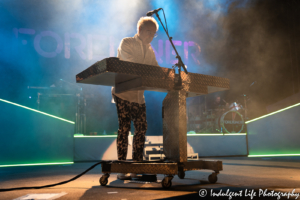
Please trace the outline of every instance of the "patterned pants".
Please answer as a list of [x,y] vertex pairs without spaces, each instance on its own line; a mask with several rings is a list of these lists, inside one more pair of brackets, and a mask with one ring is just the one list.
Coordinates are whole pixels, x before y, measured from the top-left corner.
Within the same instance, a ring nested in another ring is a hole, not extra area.
[[133,140],[132,159],[135,161],[143,161],[143,152],[145,140],[145,136],[147,128],[146,113],[146,108],[145,104],[140,104],[123,100],[114,95],[114,99],[116,104],[118,116],[119,127],[118,131],[117,144],[117,148],[118,160],[126,160],[127,154],[128,142],[128,138],[129,132],[131,128],[131,119],[133,122],[135,130]]

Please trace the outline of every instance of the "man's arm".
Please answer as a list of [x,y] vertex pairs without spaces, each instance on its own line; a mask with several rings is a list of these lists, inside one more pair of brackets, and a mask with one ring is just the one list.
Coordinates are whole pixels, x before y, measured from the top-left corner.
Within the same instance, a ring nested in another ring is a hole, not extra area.
[[129,41],[126,38],[122,40],[118,49],[118,53],[117,57],[121,60],[132,62],[134,62],[134,57],[132,51],[132,46],[131,46]]
[[152,65],[156,66],[160,66],[159,65],[157,61],[155,55],[152,63],[154,63]]
[[154,53],[153,49],[151,49],[152,51],[153,56],[152,57],[151,65],[158,66],[160,67],[156,59],[155,53]]

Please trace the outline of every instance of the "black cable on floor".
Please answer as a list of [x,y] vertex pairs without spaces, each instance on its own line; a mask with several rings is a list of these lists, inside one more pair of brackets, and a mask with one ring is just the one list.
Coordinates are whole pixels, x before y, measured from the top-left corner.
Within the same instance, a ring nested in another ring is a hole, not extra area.
[[106,161],[101,161],[97,163],[92,166],[80,174],[76,176],[69,180],[61,182],[54,184],[42,186],[27,187],[11,188],[4,189],[0,189],[0,192],[9,191],[17,190],[34,189],[40,189],[44,188],[51,187],[64,184],[72,181],[77,179],[95,167],[100,164],[104,162],[108,162]]
[[[123,161],[119,160],[115,161],[105,161],[101,160],[101,161],[93,165],[89,168],[80,174],[74,177],[73,178],[66,181],[60,182],[59,183],[42,186],[25,187],[13,188],[0,189],[0,192],[11,191],[17,190],[34,189],[39,189],[51,187],[60,185],[65,184],[69,182],[73,181],[77,179],[95,167],[100,164],[105,163],[132,163],[132,161]],[[160,163],[165,161],[166,159],[162,160],[156,161],[138,161],[134,163]]]

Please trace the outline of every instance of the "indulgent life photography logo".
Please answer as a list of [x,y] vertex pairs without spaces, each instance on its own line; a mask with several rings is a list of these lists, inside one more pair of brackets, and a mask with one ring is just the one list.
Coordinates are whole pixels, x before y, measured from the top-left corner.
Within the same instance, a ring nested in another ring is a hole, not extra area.
[[229,200],[233,199],[236,197],[248,197],[251,199],[255,199],[255,198],[259,199],[265,197],[275,197],[279,200],[283,197],[287,199],[292,198],[297,200],[299,196],[299,193],[295,193],[295,188],[291,191],[287,192],[283,192],[265,189],[253,190],[255,189],[248,189],[236,191],[230,191],[230,189],[225,190],[215,191],[212,189],[200,189],[199,192],[199,196],[202,197],[210,196],[211,197],[228,197]]

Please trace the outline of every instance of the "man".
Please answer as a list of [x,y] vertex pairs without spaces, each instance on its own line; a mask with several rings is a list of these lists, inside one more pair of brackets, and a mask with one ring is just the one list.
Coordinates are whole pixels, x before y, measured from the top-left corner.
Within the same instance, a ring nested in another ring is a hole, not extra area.
[[223,98],[222,100],[220,96],[216,96],[215,99],[209,106],[210,109],[214,109],[216,111],[220,111],[224,112],[225,110],[225,106],[228,106],[228,104]]
[[[117,148],[118,160],[126,160],[128,143],[128,135],[131,128],[131,120],[133,121],[135,130],[134,135],[133,142],[132,159],[135,161],[143,161],[143,151],[147,127],[146,114],[146,109],[144,95],[144,90],[136,91],[129,91],[117,94],[115,93],[115,89],[113,86],[112,91],[113,100],[116,104],[118,115],[118,119],[119,125],[117,141]],[[151,17],[141,17],[137,24],[137,34],[133,37],[125,38],[122,40],[118,49],[118,53],[117,57],[121,60],[137,63],[158,66],[155,55],[150,43],[156,35],[156,31],[158,30],[158,25],[155,19]],[[118,179],[125,179],[129,178],[123,174],[119,174]]]

